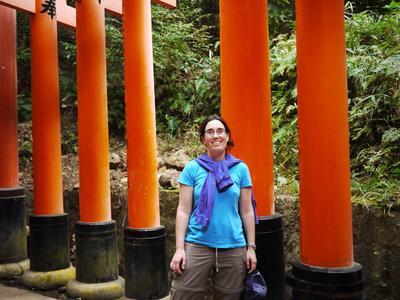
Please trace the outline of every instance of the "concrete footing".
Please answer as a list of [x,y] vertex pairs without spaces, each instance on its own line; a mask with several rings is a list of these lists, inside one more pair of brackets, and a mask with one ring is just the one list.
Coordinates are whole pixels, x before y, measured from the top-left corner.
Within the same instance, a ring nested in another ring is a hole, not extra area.
[[25,271],[29,269],[30,265],[30,263],[29,259],[27,259],[19,262],[11,263],[0,264],[0,279],[9,279],[18,277],[22,275]]
[[69,268],[51,271],[44,272],[40,272],[29,270],[24,273],[21,278],[21,282],[24,286],[38,290],[50,290],[58,288],[67,285],[67,283],[75,278],[75,268],[71,265]]
[[72,280],[67,284],[66,295],[68,299],[103,300],[109,300],[120,299],[124,293],[124,279],[118,276],[118,272],[116,236],[116,228],[115,221],[108,221],[106,222],[77,222],[75,227],[76,237],[76,280]]
[[70,281],[67,286],[67,290],[66,294],[69,299],[74,299],[97,300],[110,300],[119,299],[123,296],[124,290],[124,280],[121,276],[117,280],[100,283],[85,283],[74,280]]

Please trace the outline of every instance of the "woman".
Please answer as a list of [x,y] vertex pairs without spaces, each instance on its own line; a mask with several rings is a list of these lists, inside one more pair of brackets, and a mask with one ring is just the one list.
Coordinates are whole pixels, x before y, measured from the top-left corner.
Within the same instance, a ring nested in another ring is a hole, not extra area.
[[179,202],[176,219],[176,251],[170,263],[170,269],[175,273],[171,288],[171,299],[188,299],[193,300],[204,299],[209,271],[214,269],[214,299],[222,300],[227,299],[239,299],[243,288],[246,272],[253,272],[256,268],[254,211],[251,202],[251,192],[252,186],[248,167],[241,161],[226,152],[233,146],[230,129],[225,121],[217,115],[212,115],[207,118],[199,128],[200,140],[207,148],[207,153],[188,163],[185,167],[178,181],[180,185]]

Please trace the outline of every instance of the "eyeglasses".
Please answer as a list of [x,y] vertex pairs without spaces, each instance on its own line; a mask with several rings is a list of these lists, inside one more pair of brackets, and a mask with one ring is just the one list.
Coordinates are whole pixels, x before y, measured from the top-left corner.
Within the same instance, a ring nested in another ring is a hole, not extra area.
[[216,134],[218,136],[223,136],[226,132],[226,130],[222,128],[219,128],[215,130],[213,129],[209,129],[205,131],[205,135],[208,137],[212,137]]

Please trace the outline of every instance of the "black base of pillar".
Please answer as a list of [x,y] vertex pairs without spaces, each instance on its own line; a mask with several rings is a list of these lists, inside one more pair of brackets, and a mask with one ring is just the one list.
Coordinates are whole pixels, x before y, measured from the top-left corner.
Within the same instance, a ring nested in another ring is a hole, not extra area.
[[76,280],[83,283],[101,283],[118,280],[118,274],[117,248],[116,239],[116,225],[114,220],[107,222],[98,222],[88,223],[78,221],[75,226],[76,240]]
[[142,229],[125,228],[124,233],[125,265],[125,296],[129,298],[138,299],[159,299],[165,297],[169,293],[168,279],[168,275],[166,259],[166,236],[164,226],[154,228]]
[[19,262],[27,259],[27,246],[25,208],[25,192],[23,187],[16,187],[14,188],[0,188],[0,264],[6,264]]
[[335,299],[350,300],[363,300],[363,283],[362,266],[355,262],[352,267],[334,268],[324,268],[305,265],[299,262],[295,262],[292,269],[287,274],[287,282],[292,288],[293,300],[331,300]]
[[259,224],[256,225],[257,267],[263,276],[267,284],[268,291],[266,299],[271,300],[285,300],[285,277],[284,262],[283,239],[283,235],[282,216],[278,214],[274,214],[266,217],[259,217]]
[[30,218],[30,269],[36,272],[45,272],[69,268],[70,264],[68,227],[68,218],[67,214],[60,214],[58,215],[31,215]]

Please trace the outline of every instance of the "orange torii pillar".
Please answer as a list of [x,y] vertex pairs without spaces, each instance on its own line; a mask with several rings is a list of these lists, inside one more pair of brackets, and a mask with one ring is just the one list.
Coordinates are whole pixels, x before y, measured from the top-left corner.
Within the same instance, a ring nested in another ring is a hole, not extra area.
[[50,289],[66,285],[75,275],[75,269],[70,265],[68,220],[63,208],[63,200],[61,154],[60,120],[58,74],[57,23],[55,12],[55,7],[51,7],[43,0],[36,0],[36,13],[31,15],[31,70],[32,112],[34,198],[34,210],[30,217],[30,271],[23,273],[22,282],[25,286],[38,289]]
[[15,10],[0,5],[0,38],[1,42],[0,53],[0,170],[0,279],[9,278],[21,275],[23,271],[29,268],[29,261],[27,257],[26,222],[25,219],[25,189],[19,186],[18,167],[17,97],[17,73],[16,50],[16,14]]
[[288,283],[292,286],[293,299],[362,299],[362,266],[353,260],[352,224],[352,212],[350,186],[349,141],[347,98],[347,85],[344,24],[344,3],[340,0],[331,1],[319,0],[310,1],[298,0],[296,4],[298,103],[300,198],[300,261],[294,263],[292,269],[288,274]]
[[109,153],[108,130],[106,72],[106,64],[104,2],[96,0],[76,1],[77,72],[78,92],[78,133],[80,192],[79,198],[80,204],[80,220],[75,225],[76,241],[76,279],[69,282],[67,286],[67,295],[71,298],[96,299],[117,299],[123,295],[123,280],[118,273],[116,234],[116,224],[111,218],[110,184],[109,179]]
[[240,1],[220,0],[221,77],[221,108],[223,117],[228,121],[232,129],[235,146],[233,153],[246,162],[250,168],[259,218],[259,223],[256,227],[256,238],[258,267],[268,283],[269,293],[268,299],[283,299],[285,283],[284,270],[282,216],[274,212],[274,190],[272,148],[272,133],[269,64],[268,33],[268,8],[267,1],[244,0]]
[[125,89],[128,173],[128,226],[124,232],[125,264],[125,296],[134,299],[159,299],[165,297],[168,293],[168,275],[166,259],[165,230],[164,226],[160,226],[159,197],[158,190],[155,102],[153,71],[151,16],[151,5],[150,0],[123,0],[123,17],[125,68]]

